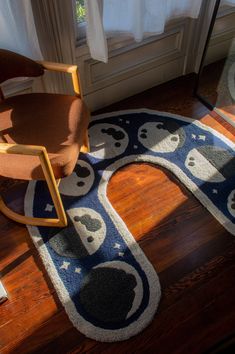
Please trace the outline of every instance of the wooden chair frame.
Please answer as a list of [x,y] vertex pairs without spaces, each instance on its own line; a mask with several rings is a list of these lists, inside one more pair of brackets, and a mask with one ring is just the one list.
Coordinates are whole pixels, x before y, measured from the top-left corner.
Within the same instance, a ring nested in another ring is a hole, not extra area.
[[[53,201],[57,214],[57,218],[42,218],[30,217],[16,213],[7,207],[0,195],[0,210],[4,215],[17,222],[37,226],[42,226],[63,227],[67,226],[67,219],[58,188],[58,185],[56,180],[54,174],[48,155],[46,148],[44,146],[40,146],[17,144],[0,143],[0,153],[7,154],[14,154],[38,156],[40,160],[41,166]],[[76,96],[80,97],[82,96],[80,86],[78,71],[77,65],[70,65],[45,61],[37,61],[43,66],[45,70],[57,71],[71,74],[74,92]],[[83,146],[79,150],[83,152],[89,152],[89,146],[88,131],[84,138]]]
[[65,227],[67,224],[67,219],[59,192],[58,187],[51,165],[47,152],[45,147],[41,146],[15,144],[1,143],[0,146],[0,153],[9,154],[31,155],[39,157],[42,169],[57,213],[58,218],[53,219],[47,218],[38,218],[25,216],[17,213],[8,208],[4,202],[0,195],[0,208],[1,212],[11,219],[15,221],[20,223],[38,226],[44,226]]

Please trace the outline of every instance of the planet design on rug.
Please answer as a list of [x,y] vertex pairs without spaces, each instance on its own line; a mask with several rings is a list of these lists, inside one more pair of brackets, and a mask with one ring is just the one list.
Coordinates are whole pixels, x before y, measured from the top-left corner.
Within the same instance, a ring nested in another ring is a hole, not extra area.
[[113,124],[109,124],[102,123],[92,126],[89,130],[89,135],[91,143],[90,146],[90,154],[95,157],[101,159],[108,159],[113,158],[122,154],[126,149],[129,143],[129,139],[127,133],[120,127]]
[[104,323],[115,323],[122,322],[127,319],[139,309],[143,296],[143,284],[135,268],[125,262],[115,261],[100,264],[92,269],[88,275],[84,278],[79,295],[80,301],[84,308],[91,316]]
[[[94,182],[95,177],[94,175],[94,171],[90,164],[83,160],[78,160],[74,170],[70,176],[68,176],[66,180],[62,179],[59,186],[59,190],[61,194],[69,196],[81,196],[87,194],[91,188]],[[69,179],[69,183],[67,182]]]
[[227,179],[233,177],[235,169],[235,158],[230,153],[230,152],[222,148],[213,146],[205,145],[207,146],[201,146],[197,148],[192,149],[188,154],[186,158],[185,165],[193,175],[201,180],[214,183],[224,182]]
[[77,258],[79,259],[95,253],[99,248],[103,242],[105,238],[106,234],[106,226],[101,216],[96,211],[89,208],[72,208],[74,209],[67,210],[67,212],[69,219],[67,228],[63,229],[58,233],[53,236],[49,241],[50,245],[55,252],[61,256],[71,258]]
[[139,128],[138,133],[138,139],[142,145],[153,152],[166,153],[174,152],[177,148],[182,147],[185,141],[185,133],[183,129],[175,122],[169,121],[165,122],[159,121],[154,122],[148,122],[144,124]]

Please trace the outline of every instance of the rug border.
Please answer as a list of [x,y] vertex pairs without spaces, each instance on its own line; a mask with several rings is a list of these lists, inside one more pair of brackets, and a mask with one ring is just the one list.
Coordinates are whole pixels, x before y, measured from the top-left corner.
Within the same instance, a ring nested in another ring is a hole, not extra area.
[[[134,331],[129,335],[126,328],[113,331],[102,329],[102,330],[94,326],[78,314],[73,303],[70,298],[69,294],[63,284],[54,265],[45,245],[40,243],[40,234],[37,227],[27,225],[29,233],[38,251],[49,274],[53,284],[69,318],[75,327],[82,333],[90,338],[98,341],[111,342],[123,340],[127,339],[137,334],[141,331],[151,322],[159,303],[161,291],[158,276],[153,267],[136,241],[130,245],[128,241],[133,241],[133,237],[127,228],[124,222],[115,210],[106,195],[106,200],[111,211],[112,219],[116,227],[121,228],[122,234],[127,242],[134,256],[138,252],[137,262],[141,256],[145,264],[150,270],[150,274],[147,274],[144,266],[143,268],[149,281],[149,277],[153,276],[150,285],[152,289],[149,294],[155,294],[158,298],[155,304],[151,304],[147,308],[151,314],[147,321],[141,321],[138,329],[135,321],[128,328],[133,327]],[[155,160],[158,160],[157,164],[171,171],[176,177],[181,176],[180,180],[197,198],[224,227],[231,233],[231,228],[228,224],[232,224],[214,205],[204,193],[198,190],[197,186],[191,181],[177,165],[169,163],[166,159],[149,155],[131,155],[125,158],[117,160],[115,163],[108,166],[119,165],[115,170],[108,174],[105,169],[102,179],[105,175],[107,181],[103,185],[106,194],[108,182],[114,172],[125,165],[132,162],[150,162],[156,164]],[[192,123],[206,131],[212,132],[214,135],[222,140],[234,150],[234,143],[217,131],[209,126],[196,120],[176,114],[142,108],[134,110],[123,110],[96,115],[92,117],[91,122],[101,119],[116,116],[139,113],[145,113],[173,118]],[[32,216],[34,198],[30,198],[30,195],[34,195],[36,183],[36,181],[31,181],[28,186],[25,197],[25,211],[27,215]],[[233,230],[232,234],[235,234],[235,226],[231,225]],[[100,200],[104,206],[106,202],[101,198]],[[147,313],[145,311],[138,320]],[[170,164],[174,165],[174,167],[169,167]],[[98,191],[101,188],[99,183]],[[125,162],[120,163],[123,159]],[[99,198],[101,194],[98,192]],[[174,169],[178,170],[176,173]]]

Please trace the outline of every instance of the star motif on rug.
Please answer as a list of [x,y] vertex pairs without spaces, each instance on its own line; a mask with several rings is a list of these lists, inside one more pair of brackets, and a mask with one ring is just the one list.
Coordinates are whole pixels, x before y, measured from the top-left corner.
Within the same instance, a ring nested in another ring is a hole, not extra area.
[[80,274],[81,272],[81,268],[77,267],[75,269],[75,273],[76,273]]
[[124,254],[123,252],[119,252],[118,254],[121,258],[122,256],[123,258]]
[[191,135],[192,139],[196,140],[196,136],[197,135],[193,134]]
[[200,135],[198,136],[199,138],[197,139],[204,141],[206,140],[206,136],[204,135]]
[[130,124],[130,121],[128,120],[125,121],[127,122],[125,123]]
[[115,243],[113,248],[116,249],[120,249],[121,247],[121,245],[117,243]]
[[60,267],[60,269],[64,269],[67,270],[70,264],[70,262],[63,261],[63,263]]
[[123,119],[121,118],[118,119],[121,123]]
[[139,147],[136,145],[134,145],[133,148],[136,149]]
[[212,192],[214,194],[218,194],[218,190],[217,189],[213,189]]
[[46,211],[50,211],[51,212],[53,210],[54,206],[50,204],[47,204],[45,210]]

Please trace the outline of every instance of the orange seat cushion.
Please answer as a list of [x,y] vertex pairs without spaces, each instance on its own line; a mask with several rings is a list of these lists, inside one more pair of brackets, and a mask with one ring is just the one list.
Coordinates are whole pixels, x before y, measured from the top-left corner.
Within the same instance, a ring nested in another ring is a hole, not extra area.
[[[45,146],[49,155],[53,170],[56,178],[64,177],[72,173],[78,157],[80,149],[83,144],[89,120],[89,114],[86,106],[81,99],[73,96],[56,94],[36,93],[28,94],[11,97],[0,103],[0,138],[2,142],[15,143],[20,144]],[[18,155],[0,154],[0,175],[20,179],[44,179],[44,177],[38,157]]]

